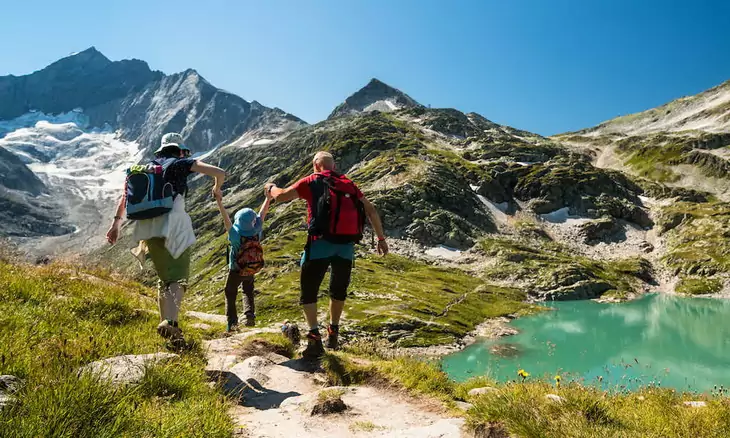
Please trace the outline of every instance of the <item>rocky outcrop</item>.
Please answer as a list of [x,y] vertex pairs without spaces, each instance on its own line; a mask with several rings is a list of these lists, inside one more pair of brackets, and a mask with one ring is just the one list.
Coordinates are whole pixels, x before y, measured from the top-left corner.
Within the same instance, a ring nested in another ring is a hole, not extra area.
[[8,189],[22,191],[34,196],[37,196],[46,191],[46,187],[42,181],[15,155],[0,147],[0,185]]
[[54,114],[70,111],[76,108],[91,108],[109,101],[122,98],[130,94],[141,90],[149,84],[163,77],[163,73],[150,70],[145,62],[138,60],[111,61],[93,47],[64,58],[40,70],[26,76],[0,76],[0,120],[9,120],[33,110]]
[[367,85],[349,97],[341,104],[335,108],[328,118],[329,119],[357,114],[363,112],[375,111],[386,112],[404,108],[417,107],[422,106],[409,96],[399,90],[392,87],[382,82],[377,79],[373,78]]
[[617,221],[612,217],[604,217],[597,220],[584,223],[579,226],[579,233],[583,238],[585,243],[590,244],[594,244],[602,242],[607,242],[614,241],[617,236],[623,229]]
[[556,288],[539,294],[545,301],[556,301],[579,300],[591,299],[598,298],[606,292],[615,288],[614,286],[602,280],[583,280],[569,285]]

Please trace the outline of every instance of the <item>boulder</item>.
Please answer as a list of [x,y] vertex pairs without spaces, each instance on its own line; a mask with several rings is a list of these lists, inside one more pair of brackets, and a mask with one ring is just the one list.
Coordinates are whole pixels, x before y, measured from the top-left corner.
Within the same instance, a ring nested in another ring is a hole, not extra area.
[[140,382],[144,377],[147,367],[155,364],[164,362],[178,357],[177,354],[157,352],[159,353],[136,355],[126,355],[109,358],[90,363],[79,370],[80,373],[89,373],[97,376],[102,379],[109,380],[115,384],[132,384]]
[[607,242],[616,241],[622,229],[619,223],[612,217],[608,216],[605,216],[599,219],[584,223],[579,226],[579,233],[584,240],[584,243],[590,244],[594,244],[602,242]]

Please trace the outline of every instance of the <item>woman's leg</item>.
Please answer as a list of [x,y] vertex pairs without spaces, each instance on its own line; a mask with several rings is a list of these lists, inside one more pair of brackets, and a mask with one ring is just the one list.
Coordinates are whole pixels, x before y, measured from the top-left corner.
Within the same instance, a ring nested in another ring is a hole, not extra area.
[[254,275],[243,277],[242,286],[244,297],[244,313],[247,319],[246,324],[247,326],[251,326],[255,325],[255,315],[254,292]]

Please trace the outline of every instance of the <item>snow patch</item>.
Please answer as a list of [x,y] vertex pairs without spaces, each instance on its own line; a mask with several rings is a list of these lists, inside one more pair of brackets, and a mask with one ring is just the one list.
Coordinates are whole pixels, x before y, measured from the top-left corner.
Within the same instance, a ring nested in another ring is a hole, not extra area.
[[549,213],[540,215],[541,219],[551,223],[563,224],[576,225],[590,221],[590,219],[570,215],[568,206],[562,208]]
[[425,254],[430,256],[444,259],[449,260],[455,260],[461,255],[461,251],[457,249],[448,247],[443,245],[439,245],[439,246],[431,248],[425,251]]

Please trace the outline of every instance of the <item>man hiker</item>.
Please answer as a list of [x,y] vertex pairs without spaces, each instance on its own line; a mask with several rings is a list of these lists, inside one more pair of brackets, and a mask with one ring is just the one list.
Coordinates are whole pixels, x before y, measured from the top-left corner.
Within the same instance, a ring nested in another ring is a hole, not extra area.
[[180,307],[189,274],[191,251],[195,238],[191,219],[185,210],[185,196],[188,190],[187,177],[193,173],[200,173],[214,178],[213,197],[219,199],[226,172],[221,169],[191,158],[183,158],[183,137],[177,133],[167,133],[162,138],[160,147],[155,151],[155,159],[149,164],[132,166],[127,172],[124,192],[118,204],[113,222],[106,235],[108,242],[113,245],[117,242],[123,216],[126,210],[127,218],[134,221],[132,240],[138,247],[135,254],[143,261],[148,252],[158,276],[158,302],[161,321],[157,328],[158,334],[178,345],[185,343],[178,324]]
[[349,286],[355,253],[354,244],[362,238],[365,216],[369,219],[378,238],[377,250],[379,254],[386,255],[389,251],[380,217],[371,202],[367,200],[357,186],[345,176],[335,171],[334,157],[329,152],[318,152],[313,159],[314,174],[304,178],[287,188],[282,189],[273,184],[267,184],[265,189],[277,202],[287,202],[298,198],[306,200],[308,207],[308,241],[301,261],[300,300],[310,330],[306,337],[309,344],[302,355],[306,358],[318,358],[324,353],[317,317],[317,294],[326,273],[331,268],[329,291],[330,299],[330,323],[327,328],[327,348],[334,349],[338,347],[339,324]]

